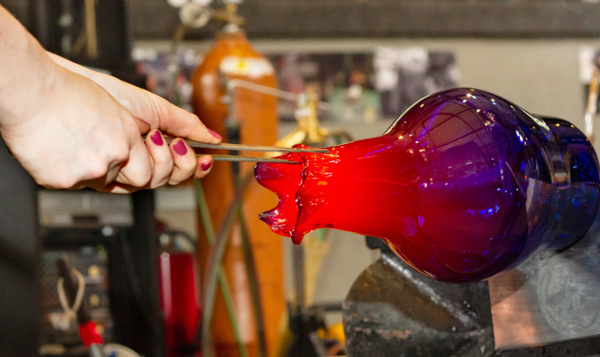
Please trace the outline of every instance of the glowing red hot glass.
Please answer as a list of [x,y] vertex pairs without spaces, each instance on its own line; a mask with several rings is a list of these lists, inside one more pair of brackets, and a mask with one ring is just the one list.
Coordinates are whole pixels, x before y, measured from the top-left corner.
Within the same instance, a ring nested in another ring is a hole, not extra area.
[[599,201],[598,161],[590,143],[578,129],[564,120],[534,116],[503,98],[481,90],[458,88],[434,94],[414,104],[381,136],[329,148],[330,154],[291,153],[281,157],[302,162],[303,166],[260,162],[255,169],[256,180],[279,196],[279,205],[259,216],[278,234],[290,237],[298,245],[306,233],[319,228],[333,228],[381,238],[406,262],[428,277],[447,282],[470,282],[485,279],[516,265],[539,249],[562,249],[573,244],[586,233],[595,218]]

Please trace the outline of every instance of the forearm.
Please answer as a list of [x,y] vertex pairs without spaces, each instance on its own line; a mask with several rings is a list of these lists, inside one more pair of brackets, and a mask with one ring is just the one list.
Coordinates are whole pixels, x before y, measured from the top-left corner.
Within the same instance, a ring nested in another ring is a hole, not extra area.
[[85,67],[53,53],[47,51],[47,54],[52,61],[56,64],[72,72],[76,73],[89,79],[97,83],[103,87],[108,82],[115,79],[109,75],[92,70]]
[[12,125],[17,124],[34,116],[43,105],[47,93],[51,90],[55,79],[57,67],[40,45],[22,26],[10,13],[0,6],[0,54],[0,116],[0,128],[5,128]]
[[[198,158],[183,140],[177,138],[168,146],[160,131],[173,136],[214,143],[221,139],[205,127],[196,116],[170,104],[164,99],[107,75],[95,72],[55,55],[48,54],[32,36],[0,5],[0,131],[5,142],[15,157],[40,185],[51,188],[75,189],[89,187],[108,192],[128,193],[143,188],[153,188],[168,184],[177,184],[192,176],[201,177],[207,174],[212,160],[207,154]],[[151,140],[143,140],[144,133],[149,133]]]
[[171,136],[178,136],[200,141],[215,142],[221,139],[213,134],[209,133],[200,120],[193,114],[173,105],[164,99],[148,91],[144,90],[106,74],[89,69],[52,53],[48,53],[49,57],[60,67],[87,78],[99,85],[111,95],[137,119],[138,124],[142,122],[143,132],[147,131],[151,128],[158,129]]
[[123,100],[122,95],[118,95],[125,90],[140,92],[138,88],[128,83],[121,81],[114,77],[85,67],[53,53],[47,52],[47,54],[52,61],[59,66],[67,70],[87,78],[101,86],[127,109],[135,114],[135,110],[133,110],[131,101],[127,100]]

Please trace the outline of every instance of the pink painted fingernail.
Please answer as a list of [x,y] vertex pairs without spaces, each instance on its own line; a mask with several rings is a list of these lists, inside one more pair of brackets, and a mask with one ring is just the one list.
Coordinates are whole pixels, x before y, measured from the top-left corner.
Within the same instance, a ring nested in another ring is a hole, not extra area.
[[222,136],[216,132],[210,129],[207,129],[208,131],[211,135],[219,140],[223,139],[222,138]]
[[201,167],[203,171],[208,171],[212,165],[212,159],[211,161],[205,162],[201,164]]
[[162,146],[164,142],[163,143],[163,139],[159,131],[156,131],[155,133],[151,135],[151,139],[155,145],[160,146]]
[[187,148],[182,140],[178,140],[173,146],[173,150],[178,154],[182,156],[184,156],[187,152],[188,151]]

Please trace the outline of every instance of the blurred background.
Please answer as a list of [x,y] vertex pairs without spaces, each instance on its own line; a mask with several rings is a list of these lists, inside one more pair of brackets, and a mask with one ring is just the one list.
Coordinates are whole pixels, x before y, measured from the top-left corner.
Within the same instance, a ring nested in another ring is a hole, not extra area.
[[[0,0],[48,50],[143,87],[196,114],[227,141],[263,145],[307,143],[323,147],[380,135],[412,104],[428,94],[454,87],[478,88],[497,94],[534,113],[567,119],[593,139],[597,108],[598,55],[600,51],[600,0],[426,0],[237,0]],[[210,336],[215,355],[305,355],[344,355],[343,303],[358,276],[379,258],[379,250],[368,248],[364,236],[338,231],[317,232],[306,238],[300,253],[290,240],[271,233],[267,225],[256,219],[257,214],[275,207],[276,195],[263,188],[241,183],[253,165],[217,163],[209,179],[138,194],[121,201],[92,193],[50,193],[27,185],[23,188],[35,202],[17,212],[12,224],[36,227],[22,248],[35,268],[23,279],[33,290],[23,292],[30,313],[39,315],[38,329],[30,334],[34,346],[24,350],[44,355],[86,355],[88,351],[79,349],[74,326],[64,323],[55,284],[59,274],[54,263],[62,257],[85,274],[88,305],[106,340],[126,345],[144,355],[200,355],[204,317],[206,279],[216,268],[209,265],[210,240],[219,238],[221,230],[228,231],[219,288],[231,291],[216,293]],[[323,350],[290,352],[300,335],[328,340]],[[241,189],[243,210],[227,225],[228,203],[237,197]],[[302,123],[312,123],[322,130],[310,132]],[[0,344],[10,345],[0,329]],[[294,330],[294,316],[302,328]],[[480,355],[492,352],[487,344]],[[31,298],[32,292],[39,292],[40,299]],[[257,308],[263,317],[257,325]],[[10,325],[3,316],[2,329]]]

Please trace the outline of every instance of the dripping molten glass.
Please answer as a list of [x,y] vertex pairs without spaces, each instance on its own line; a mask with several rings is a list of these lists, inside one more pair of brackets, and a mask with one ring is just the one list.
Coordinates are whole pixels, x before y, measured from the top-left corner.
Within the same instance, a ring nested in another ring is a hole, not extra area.
[[595,218],[599,201],[599,181],[597,156],[585,135],[567,121],[532,115],[505,99],[481,90],[458,88],[434,94],[414,104],[381,136],[328,148],[329,154],[289,153],[281,158],[299,161],[304,165],[259,163],[254,170],[258,182],[278,195],[278,206],[259,215],[278,234],[290,237],[298,245],[306,233],[319,228],[332,228],[381,238],[405,261],[426,276],[445,282],[469,282],[482,280],[515,266],[540,249],[563,249],[577,242],[587,231]]

